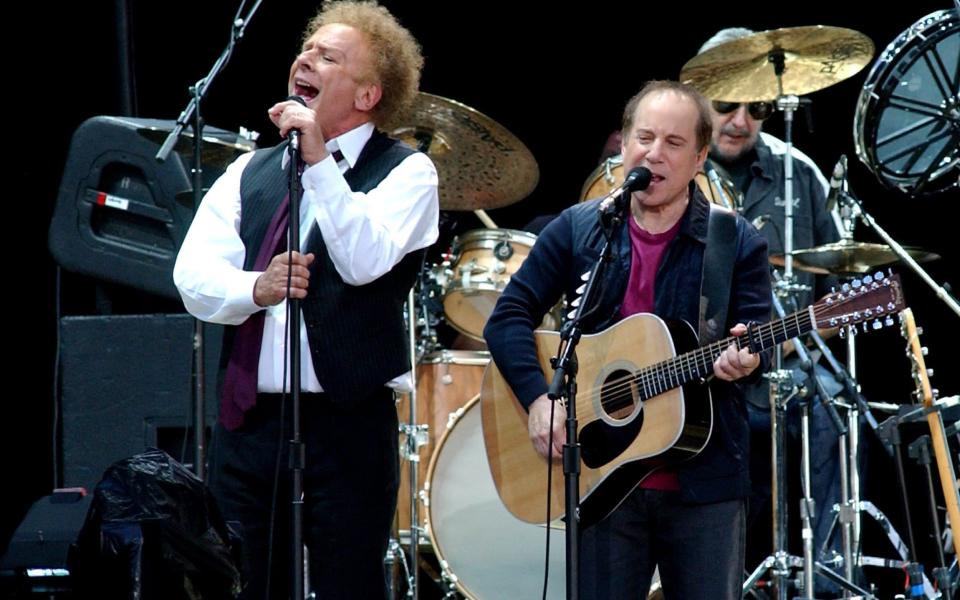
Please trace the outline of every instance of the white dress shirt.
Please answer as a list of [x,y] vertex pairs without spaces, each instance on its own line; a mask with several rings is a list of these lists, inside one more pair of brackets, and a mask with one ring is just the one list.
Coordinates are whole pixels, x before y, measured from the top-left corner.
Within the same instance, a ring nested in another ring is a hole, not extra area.
[[[350,285],[365,285],[387,273],[410,252],[426,247],[437,241],[439,216],[438,175],[432,162],[424,153],[416,153],[401,161],[376,188],[367,193],[351,191],[343,176],[356,162],[375,128],[369,122],[326,142],[329,156],[304,170],[302,178],[303,196],[300,209],[301,227],[301,251],[306,248],[313,223],[317,223],[336,271]],[[252,151],[236,159],[205,195],[180,250],[174,269],[174,281],[189,312],[203,321],[237,326],[258,310],[266,310],[258,373],[258,392],[281,392],[284,386],[286,301],[264,309],[253,301],[254,285],[261,272],[243,271],[246,250],[239,236],[241,217],[240,176],[253,155]],[[305,325],[301,317],[301,390],[309,392],[322,391],[311,360]],[[385,384],[406,391],[412,386],[409,372]],[[338,165],[331,154],[338,148],[345,158]],[[277,168],[285,167],[286,155]]]

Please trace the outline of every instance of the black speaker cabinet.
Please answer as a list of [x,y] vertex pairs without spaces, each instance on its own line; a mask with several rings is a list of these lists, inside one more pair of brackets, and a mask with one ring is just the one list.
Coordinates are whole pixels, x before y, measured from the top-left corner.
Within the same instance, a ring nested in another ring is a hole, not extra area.
[[[64,486],[93,488],[109,465],[151,447],[160,447],[182,463],[190,465],[193,459],[192,408],[193,386],[192,369],[194,321],[188,314],[146,315],[65,317],[61,319],[61,389],[62,441],[60,453]],[[217,365],[222,337],[222,327],[205,325],[205,413],[208,438],[218,411],[216,392]]]
[[[195,212],[191,174],[192,156],[192,135],[182,135],[164,163],[157,162],[155,156],[174,123],[162,120],[99,116],[86,120],[73,135],[49,232],[49,246],[54,257],[65,269],[175,299],[179,298],[172,281],[173,263]],[[206,126],[203,138],[203,187],[207,189],[237,155],[253,148],[253,144],[227,131]]]

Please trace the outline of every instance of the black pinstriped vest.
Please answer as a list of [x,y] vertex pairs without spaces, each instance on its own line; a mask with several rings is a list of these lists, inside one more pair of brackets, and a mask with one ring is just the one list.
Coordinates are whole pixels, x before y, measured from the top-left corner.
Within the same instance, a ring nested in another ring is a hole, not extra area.
[[[403,316],[403,306],[420,267],[424,250],[409,253],[390,271],[369,284],[358,286],[349,285],[342,280],[330,258],[318,226],[313,224],[306,251],[316,255],[311,271],[308,295],[301,303],[314,367],[320,384],[335,402],[345,405],[368,396],[389,381],[411,369]],[[241,216],[240,236],[247,251],[243,269],[251,270],[269,223],[287,192],[288,169],[278,168],[287,144],[257,151],[241,176]],[[414,153],[412,149],[375,131],[355,164],[344,176],[352,191],[370,192],[404,159]],[[225,339],[223,356],[229,357],[232,338],[229,331]]]

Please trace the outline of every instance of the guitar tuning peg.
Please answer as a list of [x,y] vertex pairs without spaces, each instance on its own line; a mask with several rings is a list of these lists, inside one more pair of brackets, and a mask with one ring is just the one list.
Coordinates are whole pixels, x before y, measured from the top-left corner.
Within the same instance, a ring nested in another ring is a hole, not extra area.
[[851,283],[851,287],[855,289],[860,287],[862,282],[858,279],[854,279]]
[[921,346],[921,353],[923,356],[927,356],[928,354],[928,347],[923,346],[922,348]]
[[573,320],[576,315],[576,310],[574,310],[567,313],[567,320]]
[[934,374],[934,370],[931,368],[927,368],[926,371],[928,378],[932,378]]
[[894,321],[891,315],[888,314],[885,318],[884,321],[884,325],[889,327],[894,325]]
[[923,335],[923,329],[921,326],[917,326],[916,329],[917,334],[918,336]]
[[872,322],[871,326],[874,330],[878,330],[883,327],[883,323],[879,320],[881,319],[877,319],[873,321]]
[[581,298],[582,297],[576,297],[571,303],[570,301],[570,306],[575,308],[580,306]]
[[845,339],[846,337],[846,329],[844,328],[840,328],[838,334],[841,339]]
[[[878,281],[881,281],[886,279],[886,275],[881,271],[879,271],[874,274],[874,279]],[[893,273],[891,268],[889,271],[890,275],[894,274]]]
[[591,273],[591,271],[586,271],[581,275],[580,279],[585,282],[589,280]]
[[582,284],[576,289],[575,293],[579,295],[583,294],[586,288],[586,283],[583,284]]
[[852,327],[850,327],[850,333],[852,336],[856,336],[858,333],[858,331],[856,327],[854,326]]
[[862,330],[863,332],[867,332],[868,330],[868,324],[865,320],[863,323],[862,321]]
[[844,283],[843,285],[842,283],[841,290],[842,292],[846,292],[850,290],[851,288],[850,284],[846,283]]
[[874,279],[871,275],[865,275],[863,279],[863,284],[866,285],[873,283]]
[[939,390],[936,388],[931,388],[931,395],[933,399],[937,399],[939,396]]

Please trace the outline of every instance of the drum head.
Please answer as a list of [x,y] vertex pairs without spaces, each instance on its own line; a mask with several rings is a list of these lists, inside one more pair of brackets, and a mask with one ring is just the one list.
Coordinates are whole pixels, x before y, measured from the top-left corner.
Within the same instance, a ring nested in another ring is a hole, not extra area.
[[[429,528],[434,547],[440,561],[458,589],[468,597],[480,600],[508,598],[540,598],[542,593],[545,535],[544,527],[523,522],[512,516],[500,502],[487,462],[483,442],[479,396],[465,406],[461,415],[443,437],[429,467],[427,484]],[[551,532],[549,598],[565,599],[565,533],[561,527]]]
[[960,60],[960,18],[954,10],[942,10],[922,18],[889,45],[875,63],[862,89],[854,121],[854,136],[858,158],[887,186],[915,196],[936,193],[957,185],[957,167],[960,160],[960,117],[958,67]]

